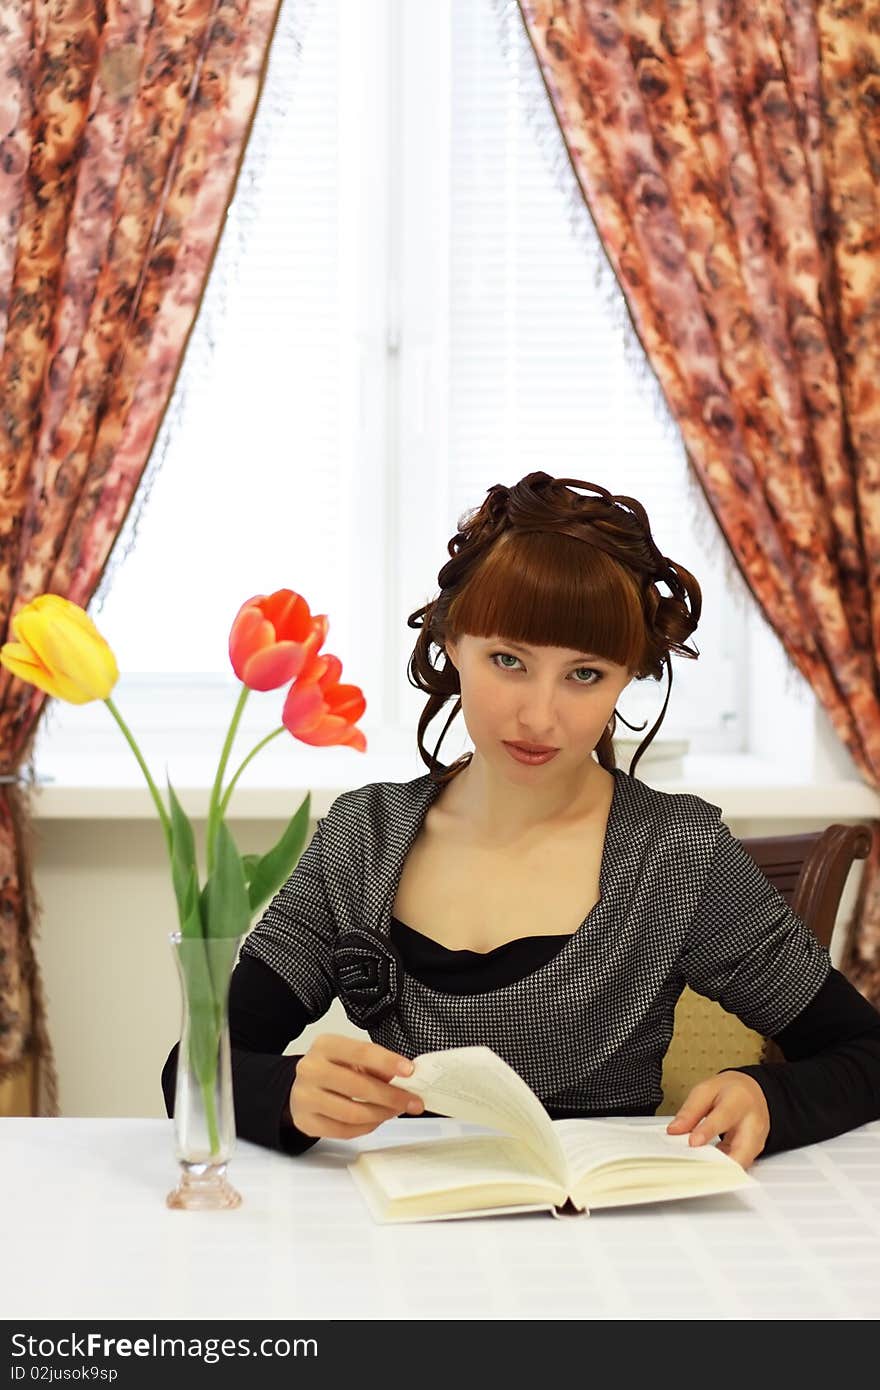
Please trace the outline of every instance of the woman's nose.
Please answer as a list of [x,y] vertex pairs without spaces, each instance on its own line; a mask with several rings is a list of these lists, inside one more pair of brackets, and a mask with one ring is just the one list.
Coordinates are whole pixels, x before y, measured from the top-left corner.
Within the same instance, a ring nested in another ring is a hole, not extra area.
[[549,733],[555,725],[555,693],[551,690],[536,688],[522,696],[519,706],[519,717],[521,725],[529,730],[535,737],[535,742],[540,741],[537,735]]

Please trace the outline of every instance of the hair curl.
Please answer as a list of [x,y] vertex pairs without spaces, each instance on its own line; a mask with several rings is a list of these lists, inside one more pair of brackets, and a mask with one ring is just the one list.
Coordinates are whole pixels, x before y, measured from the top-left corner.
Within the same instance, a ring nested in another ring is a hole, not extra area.
[[[459,519],[457,532],[448,543],[449,559],[438,572],[439,596],[407,617],[408,627],[421,629],[407,668],[409,683],[429,696],[418,724],[418,748],[434,782],[446,782],[472,760],[469,752],[447,767],[438,758],[440,744],[461,706],[459,673],[445,653],[445,644],[465,634],[592,651],[627,667],[635,679],[661,679],[665,664],[669,682],[662,713],[631,759],[630,774],[662,724],[672,687],[671,652],[696,659],[700,651],[685,644],[700,620],[701,588],[691,572],[660,553],[654,541],[645,508],[634,498],[615,495],[598,485],[574,479],[555,479],[540,470],[527,475],[512,487],[495,484],[481,505]],[[431,755],[425,747],[425,730],[451,697],[458,697]],[[595,750],[600,764],[608,770],[616,766],[613,745],[616,709]],[[442,665],[433,664],[432,647],[445,657]],[[665,584],[670,594],[660,594],[658,583]]]

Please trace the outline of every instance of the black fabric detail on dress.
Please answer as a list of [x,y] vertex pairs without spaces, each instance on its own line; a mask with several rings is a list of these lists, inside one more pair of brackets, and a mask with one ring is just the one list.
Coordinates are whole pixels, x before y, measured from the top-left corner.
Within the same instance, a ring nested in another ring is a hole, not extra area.
[[511,984],[540,968],[560,952],[571,938],[571,934],[517,938],[486,953],[464,950],[451,950],[391,916],[391,938],[399,952],[407,973],[429,987],[452,994],[474,994]]

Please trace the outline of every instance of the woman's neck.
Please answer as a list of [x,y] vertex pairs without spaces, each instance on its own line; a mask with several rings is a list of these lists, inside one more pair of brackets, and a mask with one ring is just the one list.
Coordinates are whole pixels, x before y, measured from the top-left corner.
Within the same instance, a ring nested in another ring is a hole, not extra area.
[[544,786],[514,784],[492,769],[475,753],[469,764],[453,778],[441,796],[444,812],[455,818],[471,840],[493,847],[509,846],[547,832],[562,829],[606,811],[613,790],[614,776],[593,759],[569,781],[558,779]]

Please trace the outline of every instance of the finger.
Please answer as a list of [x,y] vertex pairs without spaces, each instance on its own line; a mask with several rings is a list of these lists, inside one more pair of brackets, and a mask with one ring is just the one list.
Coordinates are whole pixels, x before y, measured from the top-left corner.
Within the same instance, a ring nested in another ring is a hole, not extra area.
[[396,1108],[391,1110],[387,1107],[349,1098],[330,1091],[323,1091],[316,1094],[303,1096],[303,1102],[312,1112],[349,1126],[375,1125],[395,1116],[400,1112]]
[[736,1125],[741,1118],[741,1112],[735,1104],[723,1101],[712,1108],[708,1114],[695,1125],[689,1136],[689,1146],[698,1146],[709,1142],[726,1133]]
[[750,1167],[764,1147],[763,1127],[759,1122],[748,1115],[741,1124],[725,1135],[725,1141],[722,1147],[727,1154],[745,1169]]
[[361,1069],[365,1072],[387,1080],[396,1075],[410,1076],[414,1068],[411,1060],[378,1044],[338,1035],[325,1035],[321,1052],[323,1056],[334,1062]]
[[306,1132],[315,1133],[315,1125],[320,1125],[320,1134],[328,1134],[327,1125],[340,1126],[345,1135],[360,1127],[368,1131],[396,1115],[380,1107],[371,1107],[326,1093],[320,1093],[301,1096],[294,1110],[294,1123]]
[[311,1080],[321,1091],[333,1092],[341,1096],[382,1106],[396,1114],[407,1108],[410,1101],[418,1101],[418,1108],[424,1108],[420,1099],[404,1088],[387,1084],[364,1071],[353,1071],[349,1066],[325,1061],[319,1074]]
[[377,1128],[377,1123],[372,1123],[354,1126],[334,1120],[317,1112],[312,1118],[311,1128],[318,1131],[317,1137],[325,1138],[352,1139],[371,1133]]
[[715,1102],[718,1087],[708,1080],[700,1083],[689,1093],[676,1115],[667,1127],[667,1133],[684,1133],[692,1129],[711,1109]]

